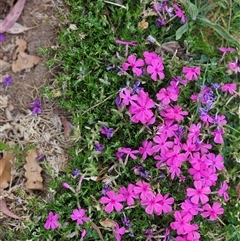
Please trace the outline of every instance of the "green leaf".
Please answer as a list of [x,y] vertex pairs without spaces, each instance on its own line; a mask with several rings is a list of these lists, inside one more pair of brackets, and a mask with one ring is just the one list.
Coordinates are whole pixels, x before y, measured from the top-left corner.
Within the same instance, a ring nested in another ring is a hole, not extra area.
[[213,29],[223,38],[230,42],[235,44],[236,46],[240,47],[240,45],[237,39],[236,39],[231,35],[221,26],[215,23],[213,23],[209,20],[203,16],[199,15],[198,18],[199,21],[204,25]]
[[179,40],[182,36],[188,29],[188,22],[187,22],[179,28],[176,32],[176,40]]
[[188,0],[187,3],[187,11],[191,17],[193,21],[194,20],[195,21],[199,13],[199,11],[196,5],[192,3]]

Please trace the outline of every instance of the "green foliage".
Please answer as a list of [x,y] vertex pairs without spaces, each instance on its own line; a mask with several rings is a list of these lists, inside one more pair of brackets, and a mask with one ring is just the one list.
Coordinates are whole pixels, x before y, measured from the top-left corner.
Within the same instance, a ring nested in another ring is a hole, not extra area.
[[[157,130],[151,131],[144,127],[132,123],[124,110],[116,108],[114,101],[120,88],[124,87],[129,81],[131,86],[136,79],[132,79],[130,75],[121,76],[116,73],[127,55],[134,54],[139,58],[145,50],[154,51],[156,46],[146,41],[148,35],[152,35],[161,44],[174,40],[175,35],[178,41],[184,36],[188,43],[189,54],[178,57],[162,52],[165,66],[166,76],[164,80],[154,83],[148,79],[142,81],[142,85],[150,94],[151,98],[155,98],[156,91],[169,84],[173,76],[180,75],[183,66],[200,66],[202,74],[198,82],[192,82],[187,86],[183,87],[178,103],[191,113],[186,123],[197,122],[199,107],[190,101],[191,94],[199,92],[200,86],[205,85],[209,86],[215,82],[220,83],[237,82],[233,75],[226,75],[226,64],[233,59],[235,53],[227,55],[223,62],[219,64],[220,52],[216,49],[224,43],[228,45],[238,46],[235,40],[220,24],[212,22],[205,17],[213,7],[204,1],[187,2],[186,11],[191,19],[179,28],[180,23],[175,19],[165,27],[158,28],[155,23],[156,16],[147,17],[149,27],[145,30],[137,28],[143,9],[142,1],[124,1],[126,8],[120,8],[100,0],[93,1],[87,0],[69,0],[64,2],[70,10],[67,19],[60,32],[58,38],[59,46],[56,50],[54,58],[49,60],[48,67],[61,64],[61,72],[58,77],[58,84],[57,89],[63,94],[58,99],[61,106],[69,110],[73,116],[72,121],[74,128],[78,128],[82,138],[69,149],[70,159],[66,170],[56,178],[47,163],[43,163],[45,173],[53,178],[47,184],[48,188],[46,198],[42,200],[33,197],[28,203],[28,208],[33,210],[29,221],[25,223],[27,229],[21,233],[21,240],[72,240],[71,234],[75,240],[79,240],[80,228],[70,219],[71,211],[79,205],[86,210],[92,222],[99,226],[99,221],[109,218],[121,223],[122,213],[115,212],[107,215],[99,201],[103,187],[107,181],[112,180],[111,189],[116,191],[122,186],[140,179],[133,169],[137,165],[143,165],[151,177],[152,187],[156,192],[169,193],[179,202],[174,205],[175,210],[185,198],[184,190],[192,180],[187,173],[188,166],[184,165],[183,170],[187,178],[186,182],[170,181],[164,169],[159,170],[155,168],[156,162],[152,157],[144,161],[139,157],[135,160],[127,160],[126,164],[116,162],[115,152],[121,147],[130,147],[137,150],[145,138],[151,139]],[[225,145],[216,147],[213,151],[220,152],[225,158],[226,172],[220,181],[230,180],[230,203],[223,203],[225,210],[221,222],[212,222],[197,218],[203,240],[237,240],[239,235],[239,220],[236,215],[239,211],[239,206],[235,205],[236,199],[235,187],[239,181],[239,136],[240,128],[236,107],[240,101],[234,97],[231,101],[228,95],[217,94],[217,99],[211,114],[222,113],[227,115],[228,122]],[[146,229],[160,230],[172,221],[172,215],[163,215],[158,218],[146,214],[137,200],[135,208],[130,208],[123,210],[132,223],[132,231],[135,236],[134,240],[147,240],[144,234]],[[61,230],[52,231],[45,230],[43,226],[50,210],[61,215]],[[62,187],[62,183],[66,182],[75,189],[78,184],[79,178],[72,175],[72,171],[77,168],[84,177],[80,193],[76,195],[69,190]],[[84,227],[87,231],[86,240],[100,240],[99,233],[88,223]],[[111,139],[107,139],[100,131],[103,125],[114,128],[114,133]],[[111,228],[100,228],[104,240],[115,240]],[[126,46],[114,44],[116,39],[127,41],[137,41],[138,46]],[[49,98],[55,98],[52,91],[52,86],[46,86],[43,94]],[[102,153],[97,153],[94,146],[95,142],[103,143],[106,147]],[[224,8],[227,13],[227,2],[215,1],[219,8]],[[234,4],[232,20],[235,22],[239,17]],[[208,136],[212,129],[207,127],[203,135]],[[117,69],[106,71],[106,67],[116,65]],[[50,51],[41,48],[41,52],[48,55]],[[125,235],[123,240],[132,240],[134,239]],[[76,26],[75,30],[69,28],[72,24]],[[220,43],[218,33],[224,40]],[[162,119],[158,116],[157,122],[161,123]],[[121,57],[115,56],[117,51]],[[204,22],[206,26],[199,26]],[[12,241],[14,236],[11,234]]]

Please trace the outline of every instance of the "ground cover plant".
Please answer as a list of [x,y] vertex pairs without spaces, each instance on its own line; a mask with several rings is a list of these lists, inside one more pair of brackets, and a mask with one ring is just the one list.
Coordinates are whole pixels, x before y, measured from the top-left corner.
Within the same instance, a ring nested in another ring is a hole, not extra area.
[[[68,150],[71,155],[66,171],[56,176],[50,170],[46,169],[52,180],[48,182],[48,195],[52,195],[52,202],[47,202],[34,199],[28,203],[35,213],[26,224],[27,229],[19,234],[22,240],[175,240],[240,240],[239,215],[240,211],[239,198],[239,100],[238,80],[239,76],[239,48],[236,23],[238,19],[239,3],[226,1],[207,2],[203,1],[115,1],[82,1],[66,1],[66,15],[61,16],[60,21],[64,23],[64,28],[60,33],[55,58],[48,62],[50,68],[61,63],[62,70],[58,78],[58,84],[46,87],[43,95],[47,98],[57,98],[62,106],[73,112],[72,127],[72,135],[80,135],[80,139]],[[47,159],[41,164],[47,168]],[[218,20],[216,14],[224,12]]]

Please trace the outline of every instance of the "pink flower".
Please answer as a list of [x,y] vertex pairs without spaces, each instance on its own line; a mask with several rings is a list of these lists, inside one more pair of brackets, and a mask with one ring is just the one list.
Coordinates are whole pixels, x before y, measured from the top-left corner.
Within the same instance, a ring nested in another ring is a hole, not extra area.
[[130,102],[130,104],[133,103],[133,101],[138,99],[138,96],[136,95],[131,95],[131,91],[129,89],[125,88],[119,93],[119,95],[123,101],[123,102],[125,105],[129,105]]
[[239,66],[238,59],[236,56],[235,61],[236,62],[230,62],[228,66],[229,68],[229,69],[233,70],[236,75],[239,71],[240,73],[240,67]]
[[197,204],[199,203],[199,198],[203,204],[207,202],[208,202],[209,199],[207,195],[211,193],[210,187],[208,186],[204,186],[202,182],[203,181],[194,181],[194,185],[195,189],[191,188],[187,188],[187,196],[192,198],[190,198],[190,199],[192,203]]
[[77,221],[78,224],[82,225],[84,221],[85,222],[89,220],[89,218],[85,216],[85,210],[83,209],[74,209],[72,214],[70,215],[72,216],[70,216],[73,221]]
[[150,199],[155,196],[154,195],[154,194],[150,187],[150,184],[145,182],[139,181],[136,184],[135,188],[134,186],[134,193],[136,194],[140,194],[140,199],[144,200],[145,199]]
[[160,58],[155,52],[151,52],[145,51],[143,54],[143,55],[145,59],[145,61],[148,65],[152,63],[151,62],[155,59],[159,59]]
[[121,229],[116,221],[115,224],[115,226],[114,235],[116,239],[116,241],[121,241],[121,236],[125,234],[126,230],[125,227],[121,227]]
[[223,136],[222,136],[225,132],[223,128],[218,128],[220,127],[216,128],[213,132],[210,133],[214,136],[214,141],[216,144],[220,144],[224,143]]
[[124,41],[116,39],[118,40],[114,41],[118,44],[124,45],[128,45],[137,46],[137,42],[135,41]]
[[51,211],[49,214],[45,223],[44,226],[45,229],[51,229],[55,230],[59,225],[58,220],[60,217],[60,215],[59,214],[55,214]]
[[219,170],[220,171],[224,169],[224,160],[222,155],[220,154],[217,155],[217,157],[214,153],[210,153],[207,155],[207,159],[205,163],[214,171],[212,172],[216,172],[216,170]]
[[199,206],[199,204],[193,204],[190,200],[186,199],[182,204],[181,202],[182,214],[184,216],[188,215],[191,220],[193,218],[191,217],[198,215],[199,211],[203,211],[202,210]]
[[164,133],[162,133],[158,135],[153,138],[153,141],[157,144],[154,147],[155,152],[161,151],[162,154],[164,154],[169,151],[169,149],[173,147],[174,143],[171,141],[167,141],[167,137],[168,138],[166,134]]
[[183,111],[181,106],[176,105],[176,106],[166,108],[164,111],[160,112],[161,116],[162,116],[168,119],[175,120],[179,122],[183,120],[185,118],[182,116],[187,115],[188,115],[188,112],[187,111]]
[[167,165],[170,166],[175,165],[173,166],[180,167],[182,163],[186,160],[187,156],[186,157],[185,153],[180,153],[182,149],[181,148],[179,145],[175,145],[172,150],[170,150],[167,152],[165,154],[167,161]]
[[172,211],[172,207],[169,205],[173,204],[174,200],[173,198],[168,198],[168,194],[166,194],[163,196],[160,194],[155,195],[157,196],[153,196],[151,197],[146,199],[142,199],[141,201],[141,205],[146,206],[147,206],[145,210],[147,212],[145,213],[152,214],[160,215],[163,213],[161,212],[168,213]]
[[125,199],[126,202],[127,200],[127,205],[130,206],[134,205],[134,199],[137,199],[139,195],[134,192],[134,187],[136,187],[132,184],[129,184],[127,188],[123,187],[120,188],[119,193],[123,195]]
[[62,185],[64,188],[69,189],[70,189],[70,185],[68,183],[64,182],[63,181]]
[[142,70],[141,67],[144,66],[144,62],[143,59],[139,59],[137,60],[135,55],[131,55],[127,57],[128,62],[123,63],[122,68],[124,71],[127,71],[129,67],[131,67],[134,74],[136,74],[136,76],[140,76],[142,74]]
[[218,195],[221,196],[225,197],[224,198],[224,201],[228,201],[229,200],[229,196],[227,192],[228,187],[229,187],[227,183],[226,182],[222,182],[224,183],[221,183],[220,188],[218,191]]
[[189,131],[188,138],[192,139],[193,142],[197,142],[196,141],[200,134],[201,127],[201,123],[196,124],[198,125],[194,124],[191,124],[189,128]]
[[114,191],[107,191],[106,194],[109,197],[103,197],[100,199],[100,203],[103,204],[108,204],[105,207],[105,211],[109,213],[110,213],[115,209],[118,213],[123,207],[123,205],[119,202],[121,202],[125,201],[125,197],[121,194],[115,194]]
[[178,97],[178,93],[171,88],[168,87],[167,89],[163,88],[158,92],[156,96],[158,100],[162,102],[164,105],[168,105],[171,101],[177,101]]
[[183,216],[181,212],[177,211],[174,214],[175,222],[171,222],[170,225],[173,230],[177,230],[177,235],[186,234],[192,230],[192,225],[189,223],[191,220],[190,216]]
[[145,124],[149,122],[153,116],[153,113],[151,109],[152,108],[155,106],[155,102],[151,99],[149,97],[148,93],[147,93],[142,90],[140,90],[139,93],[139,97],[136,102],[132,103],[132,104],[129,109],[130,114],[132,114],[131,120],[135,123],[138,123],[139,121],[143,124]]
[[157,202],[158,197],[152,196],[153,197],[149,197],[145,199],[142,199],[141,201],[141,205],[143,206],[147,206],[145,210],[146,213],[148,214],[152,214],[154,213],[160,215],[162,211],[161,209],[161,205]]
[[235,50],[236,49],[229,47],[231,48],[225,47],[220,47],[217,49],[224,53],[229,52],[234,52]]
[[163,197],[161,194],[157,194],[156,199],[157,197],[157,201],[161,206],[161,208],[162,212],[161,210],[160,215],[163,211],[163,213],[168,213],[172,211],[172,207],[171,206],[174,202],[174,198],[170,197],[171,198],[168,198],[169,194],[165,194]]
[[236,83],[227,83],[223,85],[222,84],[221,90],[224,92],[228,92],[232,95],[233,95],[237,88]]
[[163,133],[166,134],[167,137],[171,137],[175,136],[175,133],[178,129],[178,124],[174,124],[174,120],[166,119],[165,118],[164,124],[162,124],[157,127],[158,131],[157,133],[158,135],[162,135]]
[[163,79],[165,75],[164,74],[163,72],[164,68],[163,64],[161,59],[159,58],[160,59],[156,59],[152,60],[151,65],[148,65],[147,70],[148,73],[151,74],[151,78],[155,81],[157,81],[157,78]]
[[176,16],[180,18],[182,23],[185,23],[186,21],[186,16],[185,16],[183,11],[179,8],[177,4],[173,4],[173,8],[174,6]]
[[145,160],[147,157],[147,155],[152,156],[155,151],[152,145],[152,143],[150,140],[149,142],[145,140],[145,141],[142,142],[142,146],[140,147],[139,148],[139,153],[142,154],[142,160]]
[[220,203],[216,202],[214,203],[213,203],[212,207],[208,204],[206,204],[203,206],[204,212],[200,215],[205,218],[208,217],[212,221],[216,220],[219,217],[216,215],[220,215],[224,213],[224,209],[222,208]]
[[185,75],[186,79],[191,80],[197,80],[199,75],[200,75],[200,67],[195,67],[197,68],[191,67],[183,67],[182,71]]
[[130,148],[119,148],[116,154],[117,158],[120,159],[122,158],[123,154],[127,154],[127,158],[126,156],[127,159],[129,155],[133,160],[135,160],[137,159],[137,157],[138,156],[134,155],[140,152],[137,150],[133,150]]

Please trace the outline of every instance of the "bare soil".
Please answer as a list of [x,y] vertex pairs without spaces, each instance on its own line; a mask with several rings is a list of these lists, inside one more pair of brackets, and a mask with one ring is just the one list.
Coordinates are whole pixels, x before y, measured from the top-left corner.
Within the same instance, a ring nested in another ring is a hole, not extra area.
[[[61,0],[27,0],[23,11],[17,23],[27,27],[37,26],[19,34],[14,34],[4,33],[6,40],[0,43],[0,59],[10,65],[5,68],[0,70],[0,82],[3,82],[3,76],[11,76],[13,80],[6,89],[3,83],[0,83],[0,142],[17,144],[23,152],[22,160],[23,164],[17,167],[13,165],[20,159],[15,158],[12,163],[12,179],[8,187],[4,190],[0,190],[0,199],[4,199],[9,209],[14,213],[22,218],[22,220],[13,219],[3,214],[0,208],[0,241],[5,240],[9,240],[7,230],[11,230],[16,233],[23,228],[22,224],[24,220],[30,219],[33,211],[27,209],[27,205],[33,195],[39,195],[50,201],[53,197],[47,193],[47,179],[48,177],[43,169],[42,173],[44,190],[30,190],[26,188],[26,180],[25,171],[23,167],[25,161],[24,156],[25,150],[30,144],[34,144],[39,155],[44,155],[54,174],[57,177],[62,170],[64,170],[68,158],[66,151],[72,141],[69,136],[66,136],[66,129],[68,113],[64,110],[59,109],[56,104],[48,100],[41,98],[41,92],[43,87],[51,84],[56,81],[57,70],[51,71],[46,67],[47,57],[40,53],[39,48],[49,48],[54,47],[57,43],[57,34],[58,30],[57,15],[57,11],[61,6]],[[27,44],[26,54],[40,57],[40,62],[31,68],[14,73],[12,69],[12,65],[16,51],[16,40],[20,38],[25,40]],[[16,1],[12,0],[0,0],[0,21],[5,18]],[[38,115],[32,115],[29,104],[37,98],[41,99],[42,114]],[[11,104],[10,117],[6,110]]]

